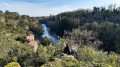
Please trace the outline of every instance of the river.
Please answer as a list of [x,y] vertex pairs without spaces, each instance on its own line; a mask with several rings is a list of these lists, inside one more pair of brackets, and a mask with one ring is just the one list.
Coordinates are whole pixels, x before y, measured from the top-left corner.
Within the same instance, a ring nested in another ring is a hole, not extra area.
[[44,29],[44,35],[43,33],[42,38],[47,37],[48,37],[50,41],[54,44],[57,44],[58,42],[58,38],[54,35],[56,34],[53,35],[49,33],[49,29],[50,30],[45,24],[42,24],[42,25]]

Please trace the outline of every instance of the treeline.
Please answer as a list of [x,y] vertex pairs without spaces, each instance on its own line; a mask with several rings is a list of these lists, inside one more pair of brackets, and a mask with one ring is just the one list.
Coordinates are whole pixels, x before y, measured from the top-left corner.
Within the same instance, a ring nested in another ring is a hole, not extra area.
[[107,7],[109,8],[101,7],[94,7],[93,10],[87,9],[82,9],[71,12],[66,12],[59,14],[55,16],[51,16],[40,20],[39,22],[42,23],[44,23],[51,29],[49,30],[55,33],[59,36],[63,37],[65,33],[64,33],[65,31],[72,32],[72,29],[76,29],[80,27],[83,27],[82,30],[92,31],[96,33],[97,33],[96,39],[98,39],[102,42],[101,46],[97,47],[100,49],[103,49],[109,51],[114,51],[119,53],[120,51],[119,52],[120,41],[119,43],[120,39],[119,37],[120,35],[120,28],[119,30],[120,26],[119,27],[120,19],[120,7],[116,7],[116,5],[112,5],[112,4]]
[[[71,12],[66,12],[56,15],[58,16],[52,16],[51,14],[51,16],[40,20],[40,23],[45,23],[49,26],[47,27],[50,27],[51,31],[53,31],[57,34],[61,36],[63,36],[64,29],[65,30],[70,30],[68,29],[72,30],[69,28],[75,28],[82,25],[86,23],[97,22],[97,23],[101,23],[105,21],[116,23],[120,23],[120,17],[119,19],[120,15],[119,17],[120,11],[120,7],[115,8],[117,7],[114,5],[109,5],[108,8],[102,7],[94,7],[93,10],[87,9],[82,9]],[[58,30],[60,31],[57,31]]]

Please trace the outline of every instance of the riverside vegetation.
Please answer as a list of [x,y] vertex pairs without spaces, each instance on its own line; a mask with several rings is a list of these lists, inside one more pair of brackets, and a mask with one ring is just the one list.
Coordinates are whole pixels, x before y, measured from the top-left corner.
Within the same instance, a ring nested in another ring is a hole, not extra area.
[[[62,13],[55,16],[43,17],[30,17],[26,15],[19,15],[18,13],[14,12],[10,12],[8,11],[4,12],[0,11],[0,67],[14,67],[12,66],[21,67],[120,67],[120,55],[119,57],[120,49],[120,14],[120,7],[116,7],[115,5],[109,5],[109,7],[108,8],[100,7],[94,7],[93,10],[85,9],[76,10],[76,11]],[[42,35],[44,31],[42,25],[41,27],[41,23],[45,24],[50,28],[50,32],[55,34],[59,36],[59,42],[55,45],[52,44],[47,37],[43,38],[42,39]],[[38,45],[38,51],[34,52],[32,47],[27,44],[26,39],[26,33],[34,33],[36,38],[42,43]],[[70,54],[70,57],[61,57],[67,44],[70,46],[75,47],[76,51],[75,52]]]

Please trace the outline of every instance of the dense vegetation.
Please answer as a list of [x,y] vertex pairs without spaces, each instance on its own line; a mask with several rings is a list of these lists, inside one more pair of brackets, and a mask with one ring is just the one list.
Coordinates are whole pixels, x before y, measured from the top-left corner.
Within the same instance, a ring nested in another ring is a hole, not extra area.
[[4,12],[0,11],[0,67],[3,67],[10,62],[17,61],[22,66],[26,64],[28,57],[30,57],[31,56],[33,52],[33,48],[26,43],[26,34],[32,32],[37,36],[41,37],[41,36],[43,32],[42,26],[39,24],[38,23],[37,19],[35,19],[35,18],[24,15],[21,15],[21,17],[18,13],[14,12],[11,12],[7,11],[3,13]]
[[74,57],[70,57],[58,59],[51,62],[45,63],[47,64],[42,65],[42,67],[119,67],[120,65],[119,61],[120,63],[120,57],[113,53],[110,53],[109,56],[107,52],[102,53],[104,52],[102,51],[95,51],[94,49],[87,47],[82,48],[78,49],[77,53],[75,54],[76,60]]
[[[84,45],[88,42],[92,40],[93,42],[97,42],[93,40],[96,40],[101,41],[102,44],[97,46],[100,46],[97,48],[102,49],[103,49],[107,51],[114,51],[118,53],[120,53],[120,14],[119,16],[120,12],[120,7],[116,7],[116,5],[109,5],[108,8],[102,7],[94,7],[93,10],[87,9],[82,9],[71,12],[66,12],[59,14],[55,16],[51,16],[44,19],[40,20],[40,23],[44,23],[48,25],[47,26],[50,28],[50,32],[51,31],[62,37],[64,37],[64,34],[66,38],[65,31],[70,33],[70,32],[74,31],[73,32],[69,35],[73,37],[69,37],[68,35],[68,39],[72,38],[70,42],[67,43],[72,44],[70,43],[72,40],[79,41],[81,38],[82,36],[83,38],[82,31],[85,37],[86,35],[85,39],[87,38],[87,42],[83,44],[83,43],[80,44]],[[94,37],[94,39],[89,39],[88,41],[89,36],[87,36],[88,34],[92,35],[89,37]],[[74,33],[75,32],[82,32],[77,34],[80,34],[80,37],[80,39],[79,37],[78,39],[79,35],[75,34]],[[72,30],[74,29],[78,29],[79,27],[80,31],[78,30],[79,31],[74,30],[76,31]],[[88,33],[91,31],[93,33]],[[84,32],[86,29],[86,33]],[[86,40],[82,41],[85,42],[85,41]],[[72,43],[73,45],[75,44],[73,43]]]
[[[18,13],[14,12],[10,12],[8,11],[4,12],[0,11],[0,67],[11,67],[15,66],[20,67],[48,67],[119,67],[120,65],[120,55],[119,57],[120,49],[120,23],[119,25],[120,19],[120,15],[119,17],[120,12],[120,8],[116,8],[115,5],[110,5],[107,9],[103,7],[95,7],[91,10],[83,9],[71,12],[67,12],[59,14],[55,16],[43,17],[30,17],[26,15],[19,15]],[[59,36],[59,41],[60,42],[55,45],[49,42],[49,40],[47,37],[43,38],[41,36],[43,33],[43,28],[40,23],[44,23],[50,28],[50,32],[57,34]],[[41,43],[42,44],[39,44],[37,48],[38,48],[36,52],[34,52],[32,47],[27,44],[26,39],[26,34],[28,33],[34,33],[36,38],[34,39],[39,39]],[[68,54],[65,54],[65,50],[66,46],[70,46],[72,52]]]

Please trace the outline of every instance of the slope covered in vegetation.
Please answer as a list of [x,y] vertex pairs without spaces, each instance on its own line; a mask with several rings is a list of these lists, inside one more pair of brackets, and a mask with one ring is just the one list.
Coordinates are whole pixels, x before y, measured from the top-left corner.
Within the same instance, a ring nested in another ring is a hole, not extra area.
[[41,36],[43,32],[42,32],[43,30],[41,25],[39,24],[38,23],[37,19],[24,15],[19,15],[19,14],[15,12],[11,12],[7,11],[3,13],[4,12],[0,11],[0,67],[4,67],[7,63],[17,61],[19,63],[21,64],[19,65],[24,65],[26,62],[26,58],[30,56],[33,52],[33,48],[27,44],[26,39],[26,33],[32,32],[33,33],[40,37]]
[[[66,12],[59,14],[55,16],[51,16],[38,21],[41,23],[46,23],[47,25],[50,29],[50,31],[51,31],[62,37],[64,37],[64,34],[66,38],[65,31],[70,33],[71,32],[73,31],[74,32],[70,34],[69,33],[68,39],[70,39],[77,42],[71,44],[73,44],[73,45],[77,43],[79,44],[77,45],[81,45],[79,40],[80,40],[83,35],[79,33],[81,35],[78,35],[74,34],[75,31],[74,30],[79,28],[80,31],[76,31],[77,32],[83,31],[83,34],[85,29],[86,31],[86,35],[84,34],[86,37],[83,39],[86,39],[87,37],[87,41],[84,40],[84,45],[88,45],[85,43],[92,42],[96,42],[95,40],[103,42],[100,44],[102,45],[95,45],[100,47],[97,48],[99,49],[103,49],[110,52],[110,51],[114,51],[118,53],[120,52],[120,22],[120,7],[116,7],[116,5],[109,5],[108,8],[102,7],[94,7],[93,10],[87,9],[82,9],[70,12]],[[88,39],[89,38],[88,34],[89,34],[93,37],[95,38],[93,39]],[[89,31],[90,31],[94,32],[90,34]],[[75,39],[77,36],[78,39],[77,40]],[[78,36],[79,36],[81,37],[79,39]],[[76,35],[75,37],[72,35]],[[72,43],[67,42],[70,44]],[[82,44],[83,46],[83,41]],[[71,36],[73,37],[70,37]]]
[[[59,14],[55,16],[43,17],[31,17],[24,15],[19,15],[18,13],[14,12],[10,12],[8,11],[4,12],[0,11],[0,67],[9,66],[13,66],[11,67],[18,65],[22,67],[73,67],[119,67],[120,65],[120,55],[119,57],[120,49],[120,23],[119,25],[120,18],[119,13],[120,15],[120,9],[115,7],[116,6],[112,5],[107,9],[103,7],[94,7],[94,9],[93,10],[89,10],[83,9],[71,12],[67,12]],[[58,45],[53,45],[50,43],[48,43],[48,40],[46,36],[44,39],[40,36],[43,34],[43,28],[40,23],[44,23],[50,28],[50,32],[57,34],[60,38],[59,43],[56,44]],[[32,47],[27,44],[26,39],[26,33],[34,33],[37,38],[41,41],[41,45],[40,43],[37,48],[38,48],[36,52],[34,52]],[[67,45],[68,49],[66,50],[65,51]]]
[[119,61],[120,63],[120,57],[118,56],[114,53],[110,53],[109,56],[105,51],[104,53],[101,51],[95,51],[94,49],[87,47],[83,47],[85,48],[79,48],[79,50],[78,50],[76,55],[76,59],[73,57],[61,58],[57,60],[55,60],[51,62],[49,62],[41,66],[42,67],[119,67],[120,65]]

